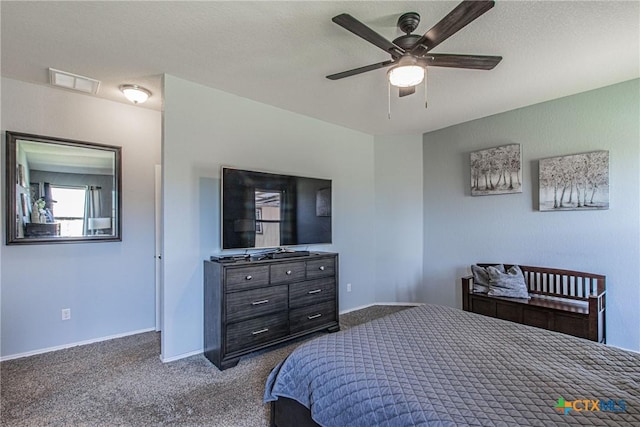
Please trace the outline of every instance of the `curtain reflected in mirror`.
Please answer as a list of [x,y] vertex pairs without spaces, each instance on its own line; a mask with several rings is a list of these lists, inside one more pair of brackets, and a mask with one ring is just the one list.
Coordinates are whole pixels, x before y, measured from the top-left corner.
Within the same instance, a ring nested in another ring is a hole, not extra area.
[[120,147],[10,132],[6,132],[7,200],[7,244],[30,243],[54,243],[84,241],[105,241],[121,240],[120,229],[120,215],[121,151]]

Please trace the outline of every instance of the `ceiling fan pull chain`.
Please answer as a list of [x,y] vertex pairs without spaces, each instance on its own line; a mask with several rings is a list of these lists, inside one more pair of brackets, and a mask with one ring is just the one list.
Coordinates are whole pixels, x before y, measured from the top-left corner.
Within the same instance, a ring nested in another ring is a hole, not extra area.
[[388,80],[388,118],[390,121],[391,117],[391,84]]
[[428,105],[427,90],[427,70],[425,66],[424,86],[424,95],[425,107],[426,109]]

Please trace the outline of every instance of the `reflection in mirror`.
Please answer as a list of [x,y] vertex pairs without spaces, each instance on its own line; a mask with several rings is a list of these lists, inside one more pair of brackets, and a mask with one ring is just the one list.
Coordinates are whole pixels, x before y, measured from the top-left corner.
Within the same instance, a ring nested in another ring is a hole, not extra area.
[[120,229],[120,219],[121,147],[24,134],[6,131],[7,201],[7,244],[30,243],[53,243],[87,241],[108,241],[121,240]]
[[281,246],[281,242],[280,238],[281,234],[280,230],[281,222],[281,203],[282,193],[278,191],[262,190],[254,190],[255,198],[256,219],[255,228],[255,243],[256,247],[277,247]]

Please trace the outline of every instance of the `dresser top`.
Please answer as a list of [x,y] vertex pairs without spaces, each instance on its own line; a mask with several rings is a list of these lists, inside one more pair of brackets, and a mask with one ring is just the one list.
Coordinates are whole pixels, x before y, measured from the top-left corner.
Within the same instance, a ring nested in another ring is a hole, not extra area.
[[338,255],[337,253],[329,252],[314,251],[299,255],[293,253],[289,256],[278,258],[270,258],[268,253],[240,255],[216,256],[212,256],[208,262],[212,262],[227,265],[239,266],[240,265],[255,265],[264,263],[285,262],[289,262],[310,260],[323,257],[334,257]]

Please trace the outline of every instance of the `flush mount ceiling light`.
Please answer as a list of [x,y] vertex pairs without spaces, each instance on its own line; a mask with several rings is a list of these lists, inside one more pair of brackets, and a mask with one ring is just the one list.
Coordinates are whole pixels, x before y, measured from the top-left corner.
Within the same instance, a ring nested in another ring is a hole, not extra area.
[[124,84],[119,86],[120,91],[124,94],[126,98],[135,104],[139,104],[143,103],[152,95],[150,91],[145,88],[138,85],[132,84]]
[[49,68],[49,76],[50,84],[56,86],[64,88],[93,94],[97,94],[100,85],[100,81],[87,77],[51,68]]

